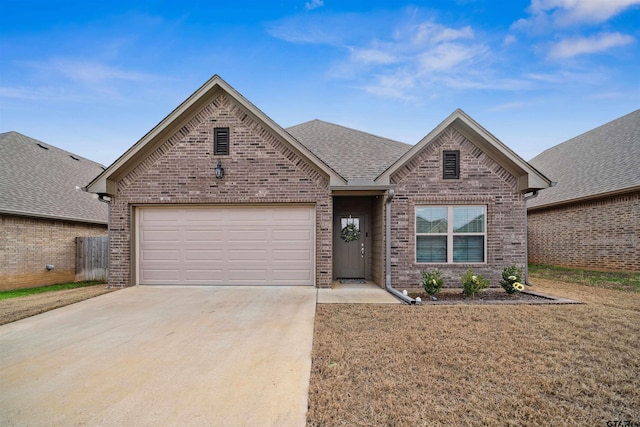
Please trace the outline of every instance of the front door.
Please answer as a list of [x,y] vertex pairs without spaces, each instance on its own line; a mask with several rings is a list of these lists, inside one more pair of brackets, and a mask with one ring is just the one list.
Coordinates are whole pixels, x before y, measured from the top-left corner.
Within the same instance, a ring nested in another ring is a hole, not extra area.
[[335,271],[336,278],[365,278],[365,231],[364,216],[341,215],[337,217],[334,225],[335,235],[334,241],[335,257],[334,263]]

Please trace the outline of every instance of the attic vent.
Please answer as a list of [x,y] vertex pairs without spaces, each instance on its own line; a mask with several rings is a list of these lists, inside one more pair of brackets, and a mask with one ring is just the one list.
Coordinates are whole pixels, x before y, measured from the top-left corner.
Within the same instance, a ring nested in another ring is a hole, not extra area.
[[214,128],[214,155],[229,155],[229,143],[230,145],[229,136],[229,128]]
[[443,151],[443,179],[459,179],[460,175],[460,152],[457,150],[453,150],[451,151]]
[[44,149],[47,150],[50,148],[40,143],[37,143],[37,144],[39,147]]
[[76,157],[72,155],[69,156],[74,160],[79,161],[79,158]]

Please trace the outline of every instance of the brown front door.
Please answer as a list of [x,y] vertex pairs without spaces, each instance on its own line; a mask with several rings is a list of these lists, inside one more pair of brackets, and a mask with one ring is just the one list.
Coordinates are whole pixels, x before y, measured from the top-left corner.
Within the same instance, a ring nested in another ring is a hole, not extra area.
[[335,234],[334,242],[335,256],[334,264],[335,270],[335,274],[337,278],[365,278],[365,231],[364,216],[341,215],[343,216],[337,216],[334,226]]

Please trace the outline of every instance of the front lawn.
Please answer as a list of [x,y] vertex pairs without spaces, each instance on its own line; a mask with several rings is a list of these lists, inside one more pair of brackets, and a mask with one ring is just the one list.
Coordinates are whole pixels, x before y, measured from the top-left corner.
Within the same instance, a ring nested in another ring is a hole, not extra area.
[[40,287],[21,289],[2,291],[0,291],[0,300],[26,296],[69,289],[73,289],[100,284],[105,282],[93,281],[87,281],[83,282],[77,282],[44,286]]
[[640,273],[610,272],[568,268],[555,266],[530,264],[529,271],[532,276],[539,278],[586,285],[627,291],[640,292]]
[[640,341],[640,293],[558,282],[532,277],[533,290],[586,302],[581,305],[546,305],[434,306],[327,304],[318,305],[316,314],[307,425],[315,426],[530,425],[603,425],[616,420],[640,422]]

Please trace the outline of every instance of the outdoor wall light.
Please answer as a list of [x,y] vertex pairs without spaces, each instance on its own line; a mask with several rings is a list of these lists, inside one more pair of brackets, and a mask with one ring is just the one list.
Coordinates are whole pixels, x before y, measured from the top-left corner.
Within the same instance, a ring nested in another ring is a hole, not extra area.
[[222,179],[224,176],[224,169],[221,164],[221,161],[219,160],[217,165],[215,169],[214,168],[216,178],[218,179]]
[[55,266],[52,264],[47,264],[46,267],[46,269],[50,271],[51,270],[53,270]]

